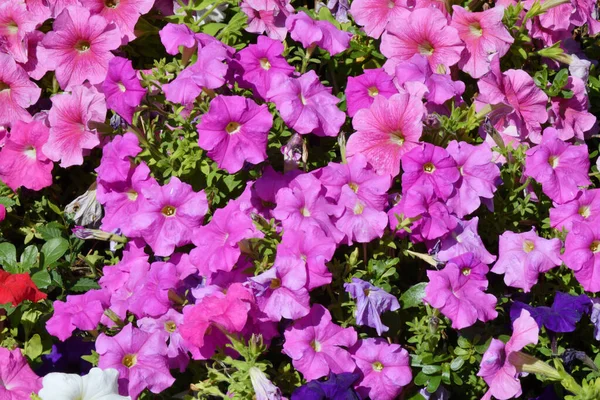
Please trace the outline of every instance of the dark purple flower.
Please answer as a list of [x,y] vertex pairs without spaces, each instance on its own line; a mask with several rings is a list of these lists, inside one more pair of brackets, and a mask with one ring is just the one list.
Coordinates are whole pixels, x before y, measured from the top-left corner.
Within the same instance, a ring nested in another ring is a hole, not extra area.
[[359,379],[360,374],[356,373],[345,373],[337,374],[331,373],[326,381],[313,380],[295,390],[290,400],[324,400],[328,399],[335,400],[359,400],[360,398],[356,393],[352,387],[355,382]]

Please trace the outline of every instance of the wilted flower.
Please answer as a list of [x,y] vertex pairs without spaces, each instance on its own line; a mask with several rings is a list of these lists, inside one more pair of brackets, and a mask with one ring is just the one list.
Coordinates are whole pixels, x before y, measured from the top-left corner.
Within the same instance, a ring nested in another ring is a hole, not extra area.
[[84,226],[95,226],[99,221],[102,215],[102,208],[96,197],[97,184],[93,183],[86,192],[78,197],[66,206],[64,212],[73,215],[73,220],[77,225]]
[[281,390],[277,388],[259,368],[253,366],[248,371],[255,394],[255,400],[278,400],[282,399]]

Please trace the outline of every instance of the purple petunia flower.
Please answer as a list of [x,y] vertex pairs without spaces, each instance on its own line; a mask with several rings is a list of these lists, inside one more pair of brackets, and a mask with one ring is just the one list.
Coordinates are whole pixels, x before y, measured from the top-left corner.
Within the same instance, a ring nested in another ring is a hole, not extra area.
[[295,390],[292,395],[291,400],[326,400],[330,399],[359,400],[360,398],[353,388],[354,383],[360,378],[360,374],[356,373],[344,373],[338,374],[330,373],[326,380],[313,380]]
[[372,105],[376,96],[383,96],[388,99],[393,95],[399,93],[393,82],[393,77],[388,75],[382,68],[376,69],[366,69],[363,74],[355,77],[348,77],[347,87],[345,92],[347,101],[347,110],[350,117],[354,116],[358,110],[368,108]]
[[130,60],[119,57],[115,57],[108,63],[108,73],[102,86],[106,99],[107,107],[115,111],[131,125],[135,108],[140,104],[142,99],[146,95],[146,90],[142,87]]
[[307,49],[311,47],[318,46],[326,50],[333,56],[347,49],[352,34],[348,32],[342,31],[335,27],[331,22],[323,20],[314,20],[304,12],[301,11],[296,14],[289,16],[286,21],[286,28],[289,30],[291,38],[302,43],[303,47]]
[[380,314],[389,311],[394,311],[399,309],[400,305],[396,297],[380,288],[358,278],[352,278],[352,282],[343,284],[345,289],[352,298],[356,299],[356,311],[355,316],[357,325],[365,325],[376,329],[378,335],[382,335],[382,333],[388,331],[388,327],[381,322]]

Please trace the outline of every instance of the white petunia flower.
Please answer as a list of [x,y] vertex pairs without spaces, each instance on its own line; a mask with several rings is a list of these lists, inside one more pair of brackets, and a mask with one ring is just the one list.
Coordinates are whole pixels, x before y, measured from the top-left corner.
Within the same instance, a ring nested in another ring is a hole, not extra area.
[[43,400],[131,400],[130,396],[122,396],[118,394],[118,378],[119,374],[117,370],[111,369],[102,370],[98,368],[92,368],[88,374],[83,377],[75,374],[57,373],[49,373],[43,379],[43,387],[39,392],[38,396]]

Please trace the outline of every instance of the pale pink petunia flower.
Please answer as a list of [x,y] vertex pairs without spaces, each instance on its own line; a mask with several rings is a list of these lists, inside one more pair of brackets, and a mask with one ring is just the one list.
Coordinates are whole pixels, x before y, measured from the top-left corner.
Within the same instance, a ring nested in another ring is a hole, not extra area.
[[0,179],[8,186],[15,190],[19,187],[23,186],[29,189],[35,190],[39,190],[52,184],[52,174],[53,164],[42,151],[42,146],[47,142],[49,134],[49,129],[42,123],[38,121],[34,121],[27,123],[20,121],[16,121],[13,125],[10,136],[5,145],[0,152]]
[[290,4],[290,0],[246,0],[241,2],[240,7],[243,12],[248,16],[248,26],[245,28],[247,32],[259,34],[265,33],[272,39],[281,41],[285,40],[287,35],[286,20],[289,15],[294,12],[294,8]]
[[102,16],[109,22],[114,22],[121,32],[122,44],[125,44],[135,39],[134,28],[140,16],[149,12],[154,4],[155,0],[80,0],[81,4],[90,10],[92,14],[98,14]]
[[499,239],[499,255],[498,260],[490,271],[497,274],[504,274],[504,281],[508,286],[520,288],[527,292],[537,283],[539,274],[543,274],[555,267],[561,265],[560,253],[562,246],[561,240],[556,238],[550,239],[545,239],[537,235],[534,229],[528,232],[518,233],[507,231],[502,234]]
[[79,6],[65,8],[56,18],[53,24],[53,30],[47,33],[42,42],[43,50],[40,55],[41,62],[47,63],[55,69],[56,77],[62,89],[67,90],[88,80],[92,84],[97,84],[103,82],[107,74],[109,61],[114,57],[111,51],[116,49],[121,45],[120,33],[114,23],[110,23],[100,15],[91,15],[89,9]]
[[382,96],[389,99],[393,95],[399,93],[393,82],[393,77],[384,72],[382,68],[376,69],[366,69],[363,74],[355,77],[348,77],[347,87],[345,92],[346,96],[348,116],[352,117],[356,114],[358,110],[370,107],[374,101],[375,97]]
[[0,386],[0,398],[7,400],[25,400],[30,399],[32,393],[37,393],[42,387],[42,379],[33,372],[20,348],[15,348],[13,351],[0,346],[0,382],[3,382]]
[[358,25],[362,26],[368,36],[378,39],[386,28],[389,22],[402,16],[408,9],[407,1],[403,0],[356,0],[351,3],[350,12],[354,20]]
[[31,121],[32,117],[26,109],[37,102],[41,94],[41,90],[34,82],[30,81],[29,77],[22,67],[16,64],[11,56],[4,53],[0,53],[0,104],[3,104],[0,108],[0,126],[9,126],[16,121],[21,120],[27,122]]
[[422,8],[409,12],[403,12],[388,24],[387,31],[383,33],[380,51],[388,58],[384,66],[385,71],[393,75],[396,66],[399,62],[411,59],[416,54],[421,54],[427,58],[432,71],[439,73],[446,73],[450,67],[458,62],[464,47],[455,28],[449,26],[446,18],[442,12],[434,8]]
[[341,193],[340,200],[338,204],[344,207],[344,212],[335,222],[335,226],[346,235],[346,243],[350,246],[353,242],[364,243],[368,243],[377,238],[381,238],[388,223],[388,218],[386,212],[374,208],[359,197],[350,186],[343,186]]
[[89,88],[83,85],[74,87],[72,93],[62,93],[52,97],[52,107],[49,112],[50,134],[48,142],[43,147],[44,153],[53,161],[61,161],[60,166],[64,168],[74,165],[82,165],[84,152],[94,148],[101,143],[95,129],[90,126],[90,122],[104,122],[107,111],[104,96],[93,87]]
[[13,57],[16,62],[21,63],[26,63],[28,59],[28,46],[26,37],[29,33],[33,32],[38,24],[42,22],[33,14],[27,11],[26,4],[19,0],[14,0],[10,1],[6,1],[0,4],[0,49],[6,52]]
[[394,95],[387,99],[382,96],[377,96],[369,109],[359,110],[354,117],[352,123],[356,132],[350,136],[347,145],[347,154],[350,158],[356,154],[363,154],[378,173],[396,176],[400,171],[400,161],[407,152],[416,147],[421,136],[423,127],[422,120],[425,111],[421,100],[408,94],[403,93]]
[[571,230],[574,222],[583,222],[596,223],[600,217],[600,189],[581,190],[578,195],[572,200],[563,204],[557,205],[550,209],[550,219],[551,227],[560,230]]

